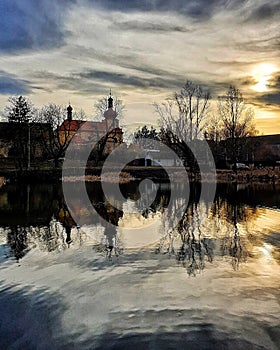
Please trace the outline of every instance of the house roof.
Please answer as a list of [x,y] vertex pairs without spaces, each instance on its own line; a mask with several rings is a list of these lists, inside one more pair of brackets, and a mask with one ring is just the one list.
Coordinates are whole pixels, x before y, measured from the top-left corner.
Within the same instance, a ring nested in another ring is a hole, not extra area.
[[274,134],[272,135],[267,135],[255,136],[251,138],[255,140],[263,143],[276,144],[280,144],[280,134]]
[[77,120],[72,120],[70,121],[67,119],[63,121],[63,122],[59,128],[59,130],[64,131],[71,131],[76,132],[85,121]]
[[[83,131],[88,132],[96,132],[103,133],[105,134],[108,130],[108,125],[106,121],[107,120],[97,121],[87,121],[73,120],[69,121],[67,118],[62,124],[59,129],[61,130],[59,131],[71,131],[75,132],[84,124],[85,124],[83,130]],[[114,128],[114,130],[120,130],[117,132],[121,132],[121,128]]]

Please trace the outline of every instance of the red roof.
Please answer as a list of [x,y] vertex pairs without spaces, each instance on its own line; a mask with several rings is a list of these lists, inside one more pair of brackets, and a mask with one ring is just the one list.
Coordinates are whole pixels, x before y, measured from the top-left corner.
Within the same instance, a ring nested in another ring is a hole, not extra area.
[[[87,121],[73,120],[69,121],[67,118],[62,124],[59,129],[61,131],[70,131],[75,132],[85,123],[86,123],[84,127],[83,131],[94,132],[106,133],[108,130],[108,126],[106,120],[101,121],[91,121],[85,122]],[[113,129],[117,129],[122,130],[119,128],[115,128]]]
[[65,119],[59,129],[61,131],[71,131],[76,132],[85,121],[75,120],[71,120],[70,122],[67,118],[66,121]]

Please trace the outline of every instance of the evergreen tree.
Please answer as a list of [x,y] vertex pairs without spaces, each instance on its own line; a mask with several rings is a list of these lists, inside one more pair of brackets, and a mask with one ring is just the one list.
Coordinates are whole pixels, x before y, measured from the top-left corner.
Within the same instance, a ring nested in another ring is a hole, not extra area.
[[8,99],[8,100],[10,104],[9,105],[5,107],[5,114],[8,119],[9,122],[24,123],[28,123],[30,120],[34,112],[33,105],[29,99],[23,96],[15,97],[17,96],[13,96]]
[[148,146],[148,145],[152,147],[153,146],[153,142],[154,140],[158,140],[158,134],[156,130],[152,125],[150,129],[145,124],[143,127],[136,132],[135,132],[133,136],[134,140],[134,143],[138,144],[142,146]]

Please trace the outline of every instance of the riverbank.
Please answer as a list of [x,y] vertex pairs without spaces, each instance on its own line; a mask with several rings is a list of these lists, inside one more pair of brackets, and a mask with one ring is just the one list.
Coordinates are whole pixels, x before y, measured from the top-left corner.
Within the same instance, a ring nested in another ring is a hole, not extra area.
[[[186,181],[186,176],[185,172],[179,171],[177,167],[169,167],[165,169],[160,167],[144,167],[126,166],[118,177],[117,168],[106,169],[104,176],[105,182],[113,182],[126,183],[137,180],[148,179],[158,182],[163,182],[172,181],[177,182]],[[225,182],[248,183],[280,183],[280,169],[276,169],[264,168],[266,169],[244,170],[239,170],[235,172],[231,170],[219,169],[216,170],[216,177],[212,174],[205,174],[202,181],[211,182],[217,182],[221,183]],[[1,180],[0,185],[2,186],[7,182],[28,182],[32,181],[39,182],[56,182],[62,180],[62,169],[37,169],[25,170],[20,173],[14,170],[5,171],[1,170],[0,177]],[[80,181],[84,181],[84,176],[76,175],[84,172],[80,169],[70,168],[64,170],[64,176],[63,180],[71,182]],[[102,167],[92,167],[85,170],[85,181],[90,182],[101,181],[101,177]],[[190,182],[198,182],[202,180],[200,174],[189,173],[188,178]]]
[[[216,177],[212,174],[205,174],[203,177],[203,181],[208,182],[217,182],[219,183],[234,182],[241,184],[252,183],[280,183],[280,169],[273,169],[239,170],[236,173],[232,170],[216,169]],[[139,167],[131,166],[129,167],[125,167],[118,178],[118,183],[127,183],[131,181],[146,179],[150,179],[157,182],[165,182],[169,181],[180,182],[186,181],[186,174],[180,170],[179,172],[177,167],[168,167],[168,174],[166,170],[160,167]],[[101,177],[100,174],[103,168],[99,167],[87,169],[85,179],[85,181],[90,182],[101,181]],[[116,182],[116,173],[112,167],[111,171],[107,171],[104,176],[105,182]],[[189,173],[188,178],[190,182],[197,182],[201,181],[201,177],[199,174]],[[79,180],[84,180],[73,176],[66,176],[64,180],[73,182]]]
[[239,170],[235,173],[234,171],[230,170],[217,170],[217,182],[226,182],[249,183],[280,183],[280,169],[255,169],[253,170]]

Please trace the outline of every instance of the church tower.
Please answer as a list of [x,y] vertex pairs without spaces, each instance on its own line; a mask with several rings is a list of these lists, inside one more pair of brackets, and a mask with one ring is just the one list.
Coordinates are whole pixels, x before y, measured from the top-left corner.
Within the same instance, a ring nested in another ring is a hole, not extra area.
[[72,112],[73,108],[72,107],[70,104],[70,103],[69,101],[69,106],[67,108],[67,118],[70,123],[72,120]]
[[107,129],[118,128],[119,126],[119,121],[117,118],[117,114],[115,110],[113,108],[113,99],[111,94],[111,90],[110,89],[110,94],[108,99],[107,108],[107,109],[104,114],[105,122],[106,120]]

